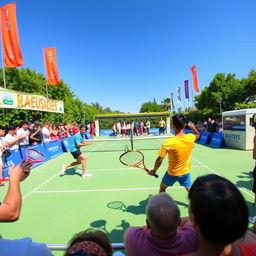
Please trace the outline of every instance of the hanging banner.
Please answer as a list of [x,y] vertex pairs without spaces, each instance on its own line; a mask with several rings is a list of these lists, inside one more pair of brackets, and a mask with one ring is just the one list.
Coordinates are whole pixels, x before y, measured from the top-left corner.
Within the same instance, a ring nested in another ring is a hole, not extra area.
[[170,109],[173,110],[174,110],[173,97],[173,93],[171,93],[170,100]]
[[193,84],[194,90],[195,92],[199,92],[198,82],[196,70],[196,66],[195,65],[191,67],[192,77]]
[[47,84],[52,85],[60,84],[60,81],[58,75],[58,71],[56,57],[56,48],[45,48],[43,49],[44,53],[45,66],[47,78]]
[[0,86],[0,108],[11,108],[22,109],[33,110],[44,111],[49,112],[64,113],[64,105],[63,101],[59,100],[54,100],[38,95],[34,95],[16,91],[2,88]]
[[180,87],[176,87],[177,103],[181,105],[182,105],[181,99],[181,95],[180,92],[181,88]]
[[184,84],[185,98],[188,99],[189,99],[189,87],[188,82],[190,81],[186,80],[185,79]]
[[21,66],[24,64],[20,48],[19,41],[18,30],[16,18],[16,3],[10,3],[0,8],[1,28],[2,35],[3,55],[4,63],[4,67],[16,67]]

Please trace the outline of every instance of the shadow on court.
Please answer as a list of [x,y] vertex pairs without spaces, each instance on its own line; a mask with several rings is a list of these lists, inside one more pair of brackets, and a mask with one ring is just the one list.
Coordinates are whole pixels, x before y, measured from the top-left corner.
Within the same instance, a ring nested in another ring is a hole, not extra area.
[[91,223],[90,224],[91,227],[94,228],[103,230],[108,236],[110,238],[111,242],[120,243],[124,242],[123,241],[123,234],[125,230],[129,227],[130,227],[130,223],[124,220],[121,220],[121,223],[117,225],[116,224],[117,229],[113,229],[110,231],[108,231],[106,227],[107,223],[107,221],[103,219],[99,219],[101,220],[97,220]]
[[148,203],[149,199],[152,195],[150,193],[146,199],[139,202],[138,201],[138,205],[131,205],[127,206],[121,201],[113,201],[107,204],[107,207],[111,209],[121,210],[127,212],[138,215],[141,214],[145,214],[146,210],[146,207]]
[[62,177],[68,175],[77,175],[81,177],[83,175],[80,173],[76,171],[78,170],[74,167],[72,168],[66,169],[64,174],[61,174],[60,177]]
[[[251,175],[247,172],[241,172],[243,173],[240,173],[244,175],[239,175],[237,176],[239,180],[237,182],[235,185],[239,188],[240,187],[247,188],[248,190],[252,190],[252,185],[253,179],[252,175]],[[242,179],[244,180],[241,180]]]
[[174,200],[176,204],[180,207],[181,206],[187,208],[188,208],[189,205],[188,204],[181,201]]

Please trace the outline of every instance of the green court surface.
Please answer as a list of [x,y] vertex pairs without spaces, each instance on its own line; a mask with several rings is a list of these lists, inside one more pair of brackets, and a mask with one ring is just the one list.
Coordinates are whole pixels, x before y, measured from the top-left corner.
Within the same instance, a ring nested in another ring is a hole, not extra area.
[[[32,237],[34,241],[43,242],[49,244],[67,244],[70,238],[76,233],[90,227],[99,228],[107,233],[113,243],[120,243],[125,229],[130,226],[139,225],[145,225],[145,208],[150,196],[158,193],[159,184],[167,166],[167,158],[157,173],[161,176],[157,179],[148,175],[142,170],[126,167],[119,162],[119,157],[129,145],[129,141],[121,142],[116,141],[112,142],[98,142],[82,148],[87,157],[87,168],[94,176],[87,178],[81,178],[81,167],[68,169],[65,175],[60,176],[60,169],[63,163],[70,163],[73,159],[70,153],[66,153],[32,170],[29,178],[22,183],[23,204],[20,219],[14,223],[0,223],[0,232],[3,237],[11,239],[26,237]],[[247,173],[253,169],[252,152],[232,149],[215,149],[196,144],[193,150],[191,162],[191,173],[193,181],[197,176],[214,173],[224,176],[233,182],[241,191],[248,204],[250,215],[256,215],[255,210],[252,205],[254,195],[251,191],[252,179]],[[162,139],[135,142],[135,148],[139,149],[144,153],[146,166],[151,169],[156,158],[157,149],[161,147]],[[188,216],[188,200],[186,190],[177,183],[166,191],[176,200],[183,216]],[[107,204],[114,201],[121,201],[125,206],[126,210],[109,208]],[[8,186],[1,187],[1,201],[2,201]],[[56,255],[63,255],[63,252],[52,252]]]

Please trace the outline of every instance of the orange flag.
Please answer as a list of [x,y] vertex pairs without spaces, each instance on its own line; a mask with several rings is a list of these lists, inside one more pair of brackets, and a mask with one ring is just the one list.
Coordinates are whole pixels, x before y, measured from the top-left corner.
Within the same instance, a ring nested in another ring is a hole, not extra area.
[[58,72],[56,58],[56,48],[44,48],[44,53],[45,65],[47,77],[47,84],[51,85],[60,84],[60,81],[58,76]]
[[199,92],[198,81],[196,71],[196,66],[195,65],[191,67],[192,77],[194,89],[195,92]]
[[16,67],[24,65],[23,61],[19,43],[18,31],[16,17],[16,3],[10,3],[0,8],[1,25],[2,37],[3,50],[4,62],[4,67]]

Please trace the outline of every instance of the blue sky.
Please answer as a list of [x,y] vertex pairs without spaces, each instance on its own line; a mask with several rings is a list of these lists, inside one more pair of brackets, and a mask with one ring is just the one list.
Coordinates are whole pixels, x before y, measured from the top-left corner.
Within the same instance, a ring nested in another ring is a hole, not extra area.
[[[42,48],[51,47],[56,47],[59,75],[77,96],[81,100],[87,103],[98,102],[104,107],[109,107],[113,110],[134,113],[139,112],[142,103],[155,99],[159,103],[165,98],[170,97],[170,93],[175,93],[174,102],[176,106],[176,86],[181,86],[183,107],[192,104],[184,100],[184,94],[183,81],[188,79],[191,87],[191,78],[190,67],[196,64],[200,91],[209,84],[215,74],[219,72],[228,73],[235,73],[237,78],[247,77],[251,68],[256,69],[256,0],[250,0],[148,0],[78,0],[74,1],[56,0],[17,0],[17,16],[21,49],[25,66],[44,74],[44,67],[42,53]],[[12,1],[2,0],[1,5],[7,4]]]

